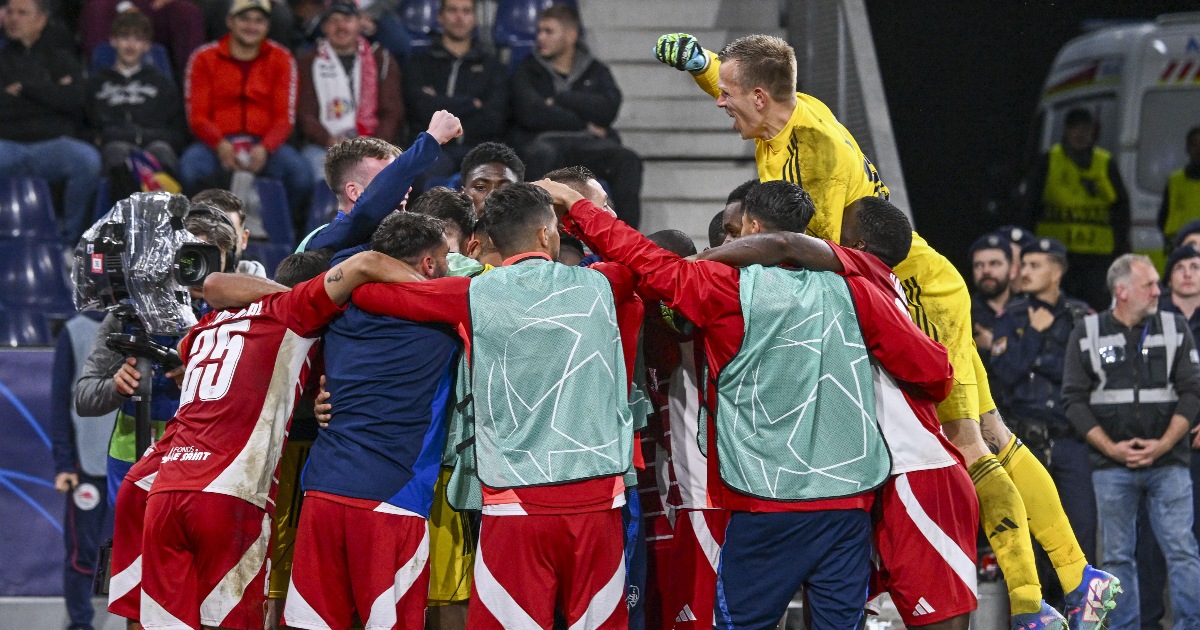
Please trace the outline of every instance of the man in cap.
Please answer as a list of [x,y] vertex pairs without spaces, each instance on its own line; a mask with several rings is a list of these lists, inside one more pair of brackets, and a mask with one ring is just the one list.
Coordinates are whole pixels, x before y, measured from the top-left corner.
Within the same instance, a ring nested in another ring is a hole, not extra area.
[[1012,297],[1013,271],[1013,256],[1008,239],[998,231],[978,238],[970,247],[969,254],[971,258],[973,286],[971,313],[974,340],[986,364],[992,347],[994,322]]
[[310,167],[287,141],[293,131],[297,88],[297,73],[294,59],[286,48],[267,39],[272,3],[268,0],[234,0],[226,19],[230,32],[219,40],[197,49],[189,62],[185,80],[185,92],[189,126],[197,141],[185,150],[180,160],[180,175],[186,191],[195,192],[221,171],[242,171],[282,180],[294,215],[299,217],[307,205],[313,186],[313,174]]
[[401,78],[398,62],[379,43],[372,44],[362,35],[363,23],[358,7],[352,0],[335,0],[324,12],[320,27],[323,34],[313,49],[300,54],[298,60],[300,82],[298,112],[299,125],[306,143],[302,153],[310,163],[315,176],[323,178],[327,150],[342,139],[369,135],[394,143],[405,112],[400,90]]
[[[1011,300],[996,320],[991,354],[990,371],[996,385],[993,393],[1002,401],[1006,422],[1031,451],[1046,464],[1076,537],[1088,557],[1095,557],[1097,518],[1086,442],[1071,427],[1061,402],[1062,373],[1067,341],[1077,321],[1091,311],[1086,303],[1064,294],[1061,288],[1062,279],[1068,268],[1066,247],[1056,240],[1042,237],[1023,247],[1019,280],[1025,294]],[[1041,579],[1051,579],[1049,573]]]

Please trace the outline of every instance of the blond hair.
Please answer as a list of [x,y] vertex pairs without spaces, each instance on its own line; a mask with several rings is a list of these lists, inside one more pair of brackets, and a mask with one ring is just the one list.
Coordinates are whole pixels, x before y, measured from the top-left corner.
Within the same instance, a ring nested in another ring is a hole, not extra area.
[[796,90],[797,63],[794,49],[784,39],[766,35],[750,35],[736,39],[725,46],[717,56],[722,62],[737,61],[738,66],[733,80],[743,89],[763,88],[774,101],[787,102],[793,98]]

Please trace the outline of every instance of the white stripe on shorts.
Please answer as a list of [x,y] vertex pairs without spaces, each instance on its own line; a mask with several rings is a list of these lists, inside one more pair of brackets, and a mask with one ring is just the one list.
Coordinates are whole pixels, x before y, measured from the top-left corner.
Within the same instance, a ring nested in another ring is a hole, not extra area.
[[958,577],[969,587],[972,593],[978,596],[976,564],[926,513],[913,492],[906,473],[896,476],[895,485],[897,495],[906,509],[906,512],[921,533]]

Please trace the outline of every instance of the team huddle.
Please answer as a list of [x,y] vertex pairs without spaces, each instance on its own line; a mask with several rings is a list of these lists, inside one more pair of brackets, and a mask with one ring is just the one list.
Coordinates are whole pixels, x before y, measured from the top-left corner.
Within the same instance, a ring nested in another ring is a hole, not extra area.
[[[964,628],[976,602],[975,540],[982,524],[1007,579],[1015,628],[1100,628],[1121,589],[1115,578],[1090,566],[1073,535],[1048,474],[998,417],[970,330],[970,302],[962,276],[917,234],[854,139],[820,101],[795,91],[795,54],[785,41],[760,35],[737,38],[716,55],[682,32],[658,39],[657,58],[691,75],[756,146],[759,181],[741,188],[723,216],[726,244],[700,252],[677,230],[645,236],[615,217],[598,182],[584,169],[559,169],[540,181],[499,186],[473,207],[471,195],[433,188],[397,212],[411,184],[462,127],[444,111],[403,155],[389,145],[347,167],[335,145],[325,170],[345,168],[358,180],[327,177],[346,209],[281,264],[274,281],[217,273],[206,280],[203,298],[212,308],[181,342],[180,408],[161,437],[127,474],[118,495],[109,610],[147,628],[263,628],[268,587],[285,595],[281,623],[295,628],[424,628],[431,602],[469,600],[465,624],[471,628],[627,628],[635,612],[662,628],[774,628],[802,587],[810,629],[856,629],[874,597],[888,592],[908,627]],[[289,577],[268,561],[283,500],[289,425],[302,396],[319,388],[331,412],[307,453]],[[1031,536],[1045,548],[1067,593],[1066,617],[1044,602],[1034,565]],[[643,513],[652,526],[642,541],[628,532]],[[652,567],[639,590],[634,564]],[[655,520],[640,495],[662,506]],[[567,257],[576,242],[591,256]]]

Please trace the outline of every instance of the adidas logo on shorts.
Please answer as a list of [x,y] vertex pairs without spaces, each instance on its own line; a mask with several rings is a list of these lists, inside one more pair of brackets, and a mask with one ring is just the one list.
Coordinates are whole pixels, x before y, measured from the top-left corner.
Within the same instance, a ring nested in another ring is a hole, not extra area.
[[696,621],[697,619],[692,612],[689,605],[686,603],[682,610],[676,618],[674,622],[678,623],[693,621]]
[[914,617],[932,613],[936,611],[922,596],[918,601],[917,605],[914,610],[913,615]]

